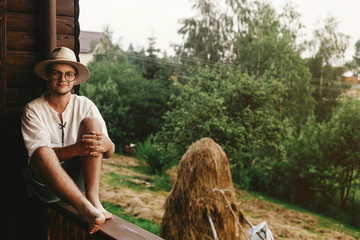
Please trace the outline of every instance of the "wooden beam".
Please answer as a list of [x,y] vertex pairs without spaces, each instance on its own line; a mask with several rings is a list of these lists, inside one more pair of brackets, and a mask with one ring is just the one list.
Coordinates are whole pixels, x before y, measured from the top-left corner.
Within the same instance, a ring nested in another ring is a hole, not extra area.
[[[6,90],[6,66],[5,68],[6,62],[6,34],[7,30],[6,30],[7,13],[6,15],[7,7],[7,1],[5,0],[0,0],[0,47],[1,45],[0,54],[0,115],[4,117],[6,105],[6,98],[5,94]],[[5,128],[5,123],[3,118],[1,117],[0,123],[1,127],[1,129]]]
[[57,1],[57,6],[56,8],[57,16],[65,16],[74,17],[74,0],[60,0],[62,1]]
[[73,50],[74,48],[74,41],[75,43],[74,36],[72,35],[62,35],[58,34],[57,36],[57,40],[58,46],[64,46],[69,48]]
[[30,32],[35,33],[36,31],[36,19],[34,15],[34,14],[23,13],[7,12],[7,30],[9,31],[26,32]]
[[34,13],[35,11],[35,1],[37,0],[8,0],[7,3],[8,7],[7,8],[9,12],[15,12],[30,13]]
[[48,216],[48,239],[57,240],[73,239],[82,240],[141,240],[145,239],[150,240],[161,240],[161,238],[141,228],[118,217],[114,215],[112,219],[106,221],[99,231],[92,235],[87,234],[88,226],[82,219],[77,211],[67,203],[61,201],[54,204],[49,205]]
[[7,49],[10,50],[17,50],[30,51],[34,51],[35,53],[36,47],[36,35],[35,33],[25,32],[12,32],[8,31],[7,34]]
[[70,35],[74,35],[74,17],[61,16],[57,16],[57,34]]
[[57,36],[56,19],[56,0],[46,0],[48,1],[43,1],[43,5],[42,14],[44,18],[42,23],[44,24],[42,33],[44,34],[44,38],[43,57],[45,59],[47,59],[53,49],[56,48],[57,44],[56,39],[57,41],[56,34]]

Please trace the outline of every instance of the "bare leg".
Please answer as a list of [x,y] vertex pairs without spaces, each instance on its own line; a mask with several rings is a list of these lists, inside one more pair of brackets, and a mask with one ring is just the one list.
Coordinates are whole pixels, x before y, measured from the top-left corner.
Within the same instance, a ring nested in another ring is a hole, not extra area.
[[99,230],[101,226],[105,221],[104,215],[95,207],[92,204],[81,192],[71,178],[62,167],[53,149],[46,147],[40,147],[34,153],[30,162],[30,166],[35,178],[46,184],[56,195],[68,202],[77,209],[84,219],[90,226],[89,233],[91,234]]
[[[112,218],[112,214],[105,210],[102,205],[99,198],[99,188],[101,172],[103,156],[101,155],[97,157],[83,157],[81,161],[82,161],[82,166],[84,171],[86,198],[91,202],[93,206],[103,213],[106,220]],[[101,125],[99,121],[95,118],[86,118],[81,122],[78,137],[78,141],[83,134],[87,134],[93,131],[101,131]]]

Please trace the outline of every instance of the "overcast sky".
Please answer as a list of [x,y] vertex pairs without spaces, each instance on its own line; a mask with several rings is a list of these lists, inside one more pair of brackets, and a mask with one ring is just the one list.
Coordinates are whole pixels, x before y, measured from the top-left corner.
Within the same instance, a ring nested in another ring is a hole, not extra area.
[[[168,52],[171,56],[173,53],[170,43],[181,43],[181,37],[176,31],[181,27],[177,20],[193,16],[197,13],[191,9],[191,0],[106,0],[102,1],[96,0],[80,0],[80,16],[79,18],[81,30],[102,32],[106,24],[114,33],[113,40],[120,43],[121,47],[126,51],[131,42],[137,50],[148,45],[148,37],[152,36],[156,37],[157,47]],[[334,15],[339,22],[339,31],[352,37],[349,46],[346,58],[351,59],[354,52],[354,45],[356,41],[360,39],[360,29],[359,25],[360,11],[360,0],[292,0],[291,2],[302,15],[301,21],[306,27],[310,40],[312,31],[319,26],[328,15]],[[270,2],[276,7],[283,5],[287,0],[271,0]]]

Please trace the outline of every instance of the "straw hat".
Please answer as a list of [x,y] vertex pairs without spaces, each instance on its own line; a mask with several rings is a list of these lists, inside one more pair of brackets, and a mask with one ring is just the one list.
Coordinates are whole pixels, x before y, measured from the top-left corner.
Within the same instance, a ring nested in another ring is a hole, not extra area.
[[77,85],[84,82],[88,79],[90,75],[89,71],[85,65],[79,62],[77,62],[75,54],[72,50],[66,47],[58,47],[53,50],[48,60],[43,60],[45,61],[40,62],[35,66],[34,70],[37,75],[43,79],[48,81],[47,71],[47,67],[49,64],[53,64],[57,63],[60,64],[62,63],[71,65],[77,69],[78,75],[78,79],[75,84],[76,85]]

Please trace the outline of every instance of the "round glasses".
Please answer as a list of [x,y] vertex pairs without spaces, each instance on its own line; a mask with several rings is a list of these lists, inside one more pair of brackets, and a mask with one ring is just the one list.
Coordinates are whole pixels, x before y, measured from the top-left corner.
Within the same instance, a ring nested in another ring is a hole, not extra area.
[[64,74],[65,79],[69,82],[73,82],[76,78],[76,73],[71,72],[67,72],[63,73],[59,71],[55,70],[54,70],[50,72],[51,76],[51,79],[55,80],[59,80],[62,79],[62,75]]

